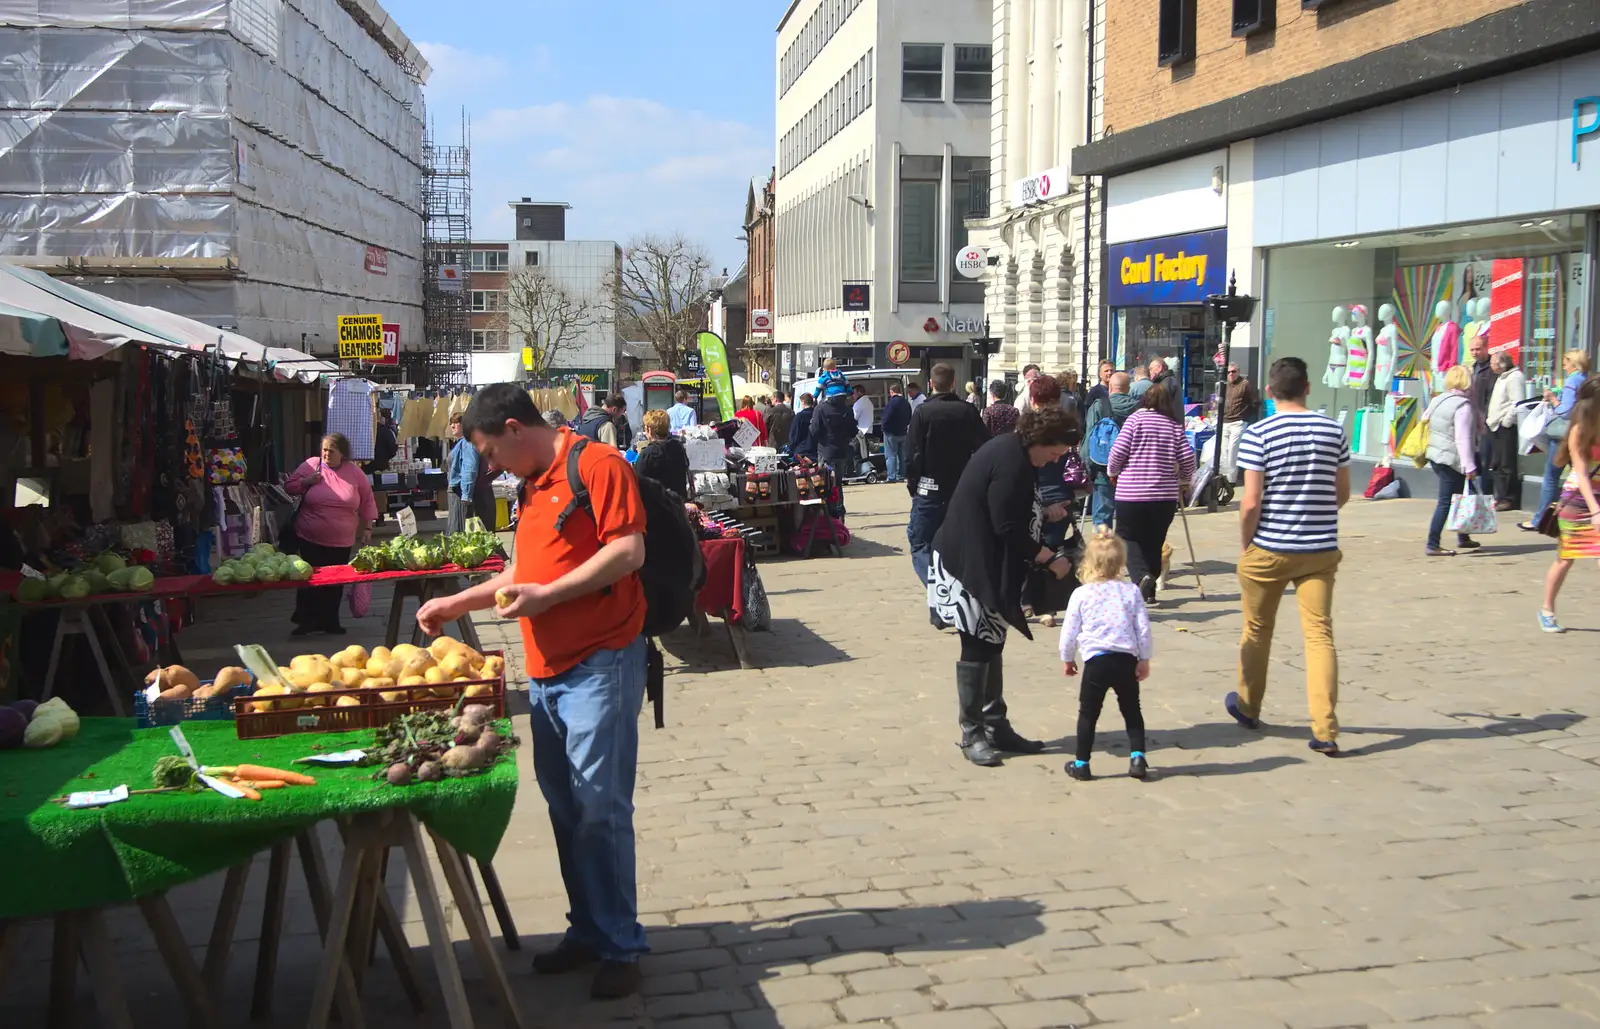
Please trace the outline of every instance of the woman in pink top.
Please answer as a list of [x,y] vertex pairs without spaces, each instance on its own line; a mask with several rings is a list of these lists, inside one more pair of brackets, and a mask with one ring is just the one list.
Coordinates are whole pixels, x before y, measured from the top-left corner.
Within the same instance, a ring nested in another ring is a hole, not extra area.
[[1127,563],[1130,579],[1138,585],[1146,604],[1154,604],[1165,539],[1195,471],[1195,455],[1180,423],[1171,414],[1168,384],[1155,384],[1140,397],[1140,407],[1123,423],[1109,456],[1108,471],[1114,487],[1116,532],[1127,542]]
[[[377,510],[368,475],[350,460],[350,444],[344,435],[333,432],[322,439],[320,457],[308,459],[288,477],[283,486],[289,494],[303,497],[294,524],[300,555],[315,568],[348,563],[354,545],[370,543]],[[317,631],[340,636],[346,631],[339,623],[339,608],[342,586],[299,588],[292,621],[297,625],[291,635],[303,636]]]

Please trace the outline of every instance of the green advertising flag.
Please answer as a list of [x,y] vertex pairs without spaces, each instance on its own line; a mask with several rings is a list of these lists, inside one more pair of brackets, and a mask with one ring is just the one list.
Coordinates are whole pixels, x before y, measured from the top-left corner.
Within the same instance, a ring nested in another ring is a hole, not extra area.
[[718,404],[720,421],[731,419],[735,412],[732,378],[723,340],[714,332],[702,331],[697,334],[697,345],[702,361],[704,378],[713,386]]

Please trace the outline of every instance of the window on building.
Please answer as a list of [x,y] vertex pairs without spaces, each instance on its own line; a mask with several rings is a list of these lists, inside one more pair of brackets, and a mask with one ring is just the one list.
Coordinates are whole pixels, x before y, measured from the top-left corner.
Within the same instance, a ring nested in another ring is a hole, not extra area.
[[904,44],[903,49],[902,82],[902,100],[942,101],[943,44]]
[[509,256],[507,251],[501,250],[472,250],[471,255],[471,270],[476,271],[493,272],[507,270],[509,263]]
[[955,258],[970,240],[964,219],[969,216],[974,183],[981,189],[987,188],[990,161],[988,157],[966,157],[954,156],[951,160],[950,209],[951,239],[948,255],[952,302],[983,302],[983,287],[981,282],[969,279],[955,272]]
[[1165,67],[1193,60],[1195,56],[1196,10],[1197,0],[1158,0],[1158,65]]
[[502,330],[473,329],[471,333],[471,349],[475,352],[505,352],[508,348],[508,337]]
[[953,99],[959,102],[990,102],[992,85],[992,48],[988,45],[958,45],[954,48]]
[[937,156],[902,156],[900,171],[900,280],[907,283],[935,283],[938,279],[939,256],[940,193],[943,159]]
[[470,310],[474,312],[497,312],[503,310],[503,295],[501,291],[491,290],[472,290],[470,300]]
[[1276,24],[1276,0],[1232,0],[1232,37],[1241,38],[1272,30]]
[[530,250],[525,253],[525,266],[538,266],[540,262],[540,256],[538,251]]

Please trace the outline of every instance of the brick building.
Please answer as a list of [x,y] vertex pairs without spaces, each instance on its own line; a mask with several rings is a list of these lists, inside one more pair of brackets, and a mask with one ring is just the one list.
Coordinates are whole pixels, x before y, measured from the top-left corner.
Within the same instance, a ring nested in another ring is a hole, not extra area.
[[[747,241],[748,310],[753,311],[767,311],[769,319],[774,308],[775,250],[775,168],[764,180],[760,177],[752,179],[745,209],[745,229]],[[758,334],[752,327],[752,335]],[[770,329],[764,334],[770,337]]]
[[1566,349],[1592,350],[1600,168],[1600,3],[1590,0],[1156,0],[1105,0],[1104,134],[1071,152],[1073,175],[1104,177],[1105,347],[1124,366],[1162,355],[1182,365],[1191,403],[1205,402],[1214,386],[1216,333],[1202,303],[1236,274],[1240,290],[1262,298],[1253,321],[1235,332],[1235,358],[1259,371],[1281,356],[1303,357],[1313,371],[1312,404],[1341,419],[1359,456],[1380,461],[1477,336],[1516,359],[1535,386],[1553,381]]

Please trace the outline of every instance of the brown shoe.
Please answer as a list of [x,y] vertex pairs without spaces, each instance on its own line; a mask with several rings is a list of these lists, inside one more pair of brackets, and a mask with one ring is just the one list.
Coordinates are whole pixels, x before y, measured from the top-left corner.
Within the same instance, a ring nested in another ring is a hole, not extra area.
[[1516,507],[1510,500],[1501,500],[1496,503],[1494,509],[1497,512],[1508,512],[1516,509]]

